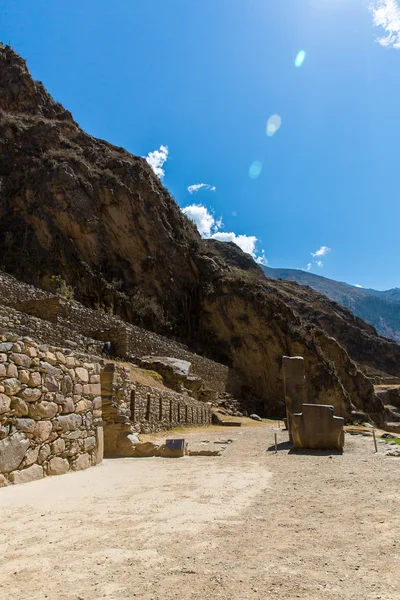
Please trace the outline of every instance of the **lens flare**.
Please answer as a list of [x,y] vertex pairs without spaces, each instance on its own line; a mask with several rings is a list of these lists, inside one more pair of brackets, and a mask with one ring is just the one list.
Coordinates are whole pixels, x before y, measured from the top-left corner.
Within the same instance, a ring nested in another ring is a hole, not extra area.
[[262,165],[260,161],[254,161],[250,166],[248,174],[251,179],[257,179],[261,173],[262,169]]
[[306,57],[306,53],[304,50],[300,50],[302,51],[299,51],[295,59],[295,66],[297,67],[301,67],[303,64]]
[[280,116],[276,114],[274,114],[268,119],[266,128],[266,132],[267,136],[272,137],[279,129],[281,127],[282,121]]

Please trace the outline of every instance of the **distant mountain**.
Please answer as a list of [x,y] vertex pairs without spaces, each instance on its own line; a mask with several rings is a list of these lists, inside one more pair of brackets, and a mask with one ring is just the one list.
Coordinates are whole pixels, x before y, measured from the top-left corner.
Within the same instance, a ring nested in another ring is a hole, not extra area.
[[266,276],[275,279],[295,281],[301,285],[307,286],[350,309],[353,313],[374,326],[381,335],[392,339],[400,344],[400,288],[382,291],[360,288],[344,283],[335,281],[309,272],[293,269],[284,269],[272,268],[264,266],[263,269]]

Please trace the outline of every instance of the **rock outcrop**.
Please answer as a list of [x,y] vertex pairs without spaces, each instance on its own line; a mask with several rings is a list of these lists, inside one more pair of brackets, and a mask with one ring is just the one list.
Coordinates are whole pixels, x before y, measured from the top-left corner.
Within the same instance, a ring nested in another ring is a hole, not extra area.
[[33,81],[23,60],[8,47],[2,47],[0,56],[0,267],[26,282],[80,301],[88,306],[102,308],[130,322],[185,342],[195,351],[233,367],[243,382],[243,393],[257,411],[263,403],[266,414],[279,415],[284,412],[281,355],[301,355],[305,358],[309,384],[308,393],[312,400],[334,404],[336,414],[350,418],[353,410],[368,412],[378,419],[384,408],[375,398],[373,386],[355,364],[355,360],[396,376],[400,374],[400,347],[378,336],[375,330],[343,308],[306,288],[287,282],[268,280],[253,260],[234,245],[201,240],[194,226],[184,215],[145,160],[85,133],[60,104],[54,102],[41,84]]

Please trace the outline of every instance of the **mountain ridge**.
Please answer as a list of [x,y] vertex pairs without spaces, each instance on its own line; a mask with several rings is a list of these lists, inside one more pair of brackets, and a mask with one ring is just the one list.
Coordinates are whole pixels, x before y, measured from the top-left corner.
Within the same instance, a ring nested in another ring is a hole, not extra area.
[[384,291],[380,291],[367,288],[360,288],[343,282],[339,282],[313,273],[296,269],[282,269],[263,266],[263,270],[266,276],[274,279],[278,279],[295,281],[301,285],[306,285],[348,308],[358,316],[375,327],[378,332],[385,337],[392,339],[400,344],[400,290],[396,288]]
[[52,100],[42,84],[33,81],[23,59],[10,48],[0,48],[0,268],[20,280],[54,292],[56,285],[68,290],[83,305],[108,311],[129,322],[185,343],[196,352],[231,367],[242,382],[242,395],[269,416],[283,416],[284,400],[281,363],[283,355],[302,355],[306,362],[309,401],[333,404],[337,413],[351,420],[354,415],[368,413],[378,424],[385,420],[385,408],[374,392],[373,385],[356,364],[360,363],[394,376],[400,375],[400,346],[377,335],[376,330],[339,304],[293,282],[267,279],[258,265],[234,244],[203,239],[144,159],[85,133],[62,106]]

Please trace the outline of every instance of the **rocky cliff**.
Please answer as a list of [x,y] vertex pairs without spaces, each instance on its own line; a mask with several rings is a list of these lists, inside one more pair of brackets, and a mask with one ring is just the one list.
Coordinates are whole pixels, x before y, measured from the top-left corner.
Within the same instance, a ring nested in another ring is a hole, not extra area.
[[86,134],[63,107],[54,102],[41,84],[33,81],[23,60],[8,47],[2,47],[0,56],[0,267],[24,281],[52,291],[57,286],[87,305],[106,309],[129,321],[186,342],[197,352],[232,365],[242,379],[244,395],[264,404],[266,414],[282,414],[283,387],[281,373],[282,354],[301,355],[306,359],[310,399],[333,403],[339,413],[349,417],[352,410],[366,411],[379,420],[383,405],[375,398],[372,386],[353,361],[367,362],[370,366],[396,375],[400,374],[400,347],[378,336],[374,329],[344,309],[306,288],[304,293],[295,284],[266,279],[259,267],[233,244],[203,241],[158,179],[145,160]]
[[307,286],[350,309],[353,313],[374,326],[380,335],[395,340],[398,344],[400,341],[400,291],[396,288],[384,291],[360,288],[340,282],[312,273],[296,269],[281,269],[262,266],[266,277],[294,281],[304,286]]

